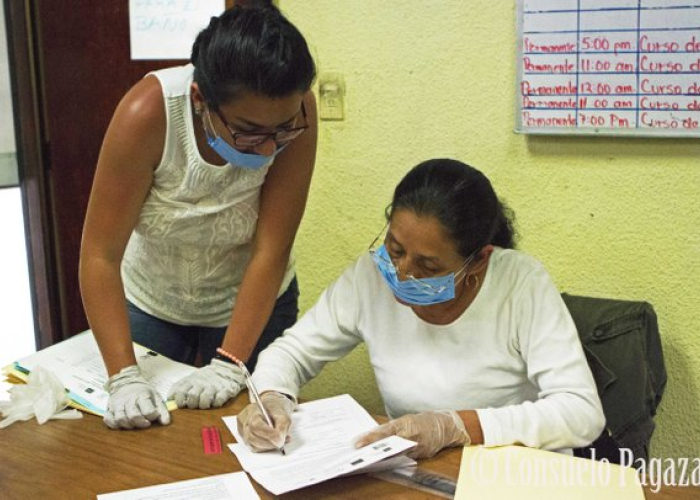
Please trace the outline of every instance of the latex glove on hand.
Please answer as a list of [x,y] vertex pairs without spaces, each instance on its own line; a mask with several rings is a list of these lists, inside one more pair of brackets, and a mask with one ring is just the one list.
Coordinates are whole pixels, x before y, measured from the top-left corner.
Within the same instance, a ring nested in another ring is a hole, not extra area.
[[244,376],[241,370],[235,364],[217,359],[213,359],[210,364],[201,368],[180,380],[171,389],[169,397],[174,399],[179,408],[200,409],[218,408],[237,395],[244,385]]
[[418,443],[416,447],[408,453],[408,456],[415,459],[432,457],[442,449],[446,447],[459,446],[468,446],[471,442],[470,437],[462,420],[455,410],[438,410],[415,414],[409,414],[382,425],[358,437],[355,442],[355,447],[359,448],[392,435],[396,435]]
[[255,452],[259,452],[277,449],[281,449],[285,444],[291,423],[291,417],[295,407],[295,402],[283,394],[271,391],[263,393],[260,398],[275,427],[270,427],[257,404],[252,403],[245,407],[237,417],[237,429],[250,449]]
[[118,374],[111,376],[105,385],[105,389],[109,392],[107,411],[104,416],[104,422],[110,429],[124,429],[145,428],[157,421],[163,425],[170,424],[170,414],[162,398],[148,382],[143,377],[137,364],[122,369]]

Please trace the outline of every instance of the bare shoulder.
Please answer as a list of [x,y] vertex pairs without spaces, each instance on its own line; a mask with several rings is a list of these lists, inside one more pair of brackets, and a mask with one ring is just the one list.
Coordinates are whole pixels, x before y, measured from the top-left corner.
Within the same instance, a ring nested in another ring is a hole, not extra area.
[[115,113],[115,118],[127,120],[135,127],[142,127],[165,126],[166,121],[164,99],[161,85],[157,78],[151,75],[137,82],[124,96],[120,102]]
[[124,96],[118,105],[111,122],[105,140],[106,145],[112,145],[121,148],[125,151],[131,151],[144,159],[148,158],[147,162],[153,166],[158,163],[162,155],[165,139],[167,123],[163,93],[160,83],[155,76],[147,76],[135,84]]

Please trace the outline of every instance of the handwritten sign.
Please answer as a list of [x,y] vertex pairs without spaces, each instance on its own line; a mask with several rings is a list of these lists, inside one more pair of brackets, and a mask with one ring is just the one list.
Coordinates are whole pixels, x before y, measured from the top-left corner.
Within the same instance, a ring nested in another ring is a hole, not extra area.
[[518,0],[518,109],[516,115],[516,131],[526,133],[625,134],[645,136],[700,136],[700,0],[535,0]]
[[207,26],[211,17],[220,15],[225,10],[225,0],[129,0],[131,55],[132,60],[143,59],[189,59],[194,41],[198,33]]

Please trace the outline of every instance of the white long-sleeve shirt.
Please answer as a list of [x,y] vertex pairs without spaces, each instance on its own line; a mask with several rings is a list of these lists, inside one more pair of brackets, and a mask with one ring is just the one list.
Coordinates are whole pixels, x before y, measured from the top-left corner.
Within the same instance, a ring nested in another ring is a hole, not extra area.
[[573,322],[548,273],[538,261],[518,251],[496,248],[491,256],[485,278],[476,298],[458,319],[448,325],[436,325],[425,322],[408,307],[397,302],[368,254],[361,257],[324,291],[315,306],[260,355],[253,377],[258,390],[274,390],[297,396],[300,387],[318,374],[326,362],[340,359],[361,342],[365,342],[387,413],[391,418],[432,409],[477,410],[487,447],[519,443],[535,448],[558,449],[588,445],[598,437],[604,425],[602,407]]

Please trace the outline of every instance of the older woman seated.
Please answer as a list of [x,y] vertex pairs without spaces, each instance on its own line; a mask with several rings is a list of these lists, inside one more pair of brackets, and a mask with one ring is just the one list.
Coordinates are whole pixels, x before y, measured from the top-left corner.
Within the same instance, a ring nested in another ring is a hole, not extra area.
[[411,170],[397,186],[388,214],[388,224],[371,248],[330,285],[303,318],[262,353],[253,377],[275,425],[270,428],[256,405],[248,405],[238,417],[239,430],[250,447],[257,451],[282,447],[288,435],[295,399],[301,386],[317,375],[326,363],[340,358],[365,341],[388,416],[393,420],[358,438],[358,447],[393,434],[419,442],[412,455],[417,458],[432,456],[444,447],[477,444],[491,446],[518,444],[550,450],[584,446],[598,437],[605,423],[601,404],[572,319],[545,268],[533,258],[513,249],[515,240],[509,211],[498,199],[488,179],[481,172],[456,160],[437,159],[424,162]]

